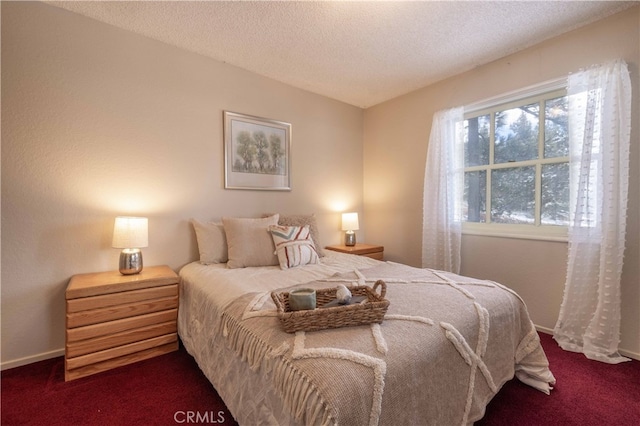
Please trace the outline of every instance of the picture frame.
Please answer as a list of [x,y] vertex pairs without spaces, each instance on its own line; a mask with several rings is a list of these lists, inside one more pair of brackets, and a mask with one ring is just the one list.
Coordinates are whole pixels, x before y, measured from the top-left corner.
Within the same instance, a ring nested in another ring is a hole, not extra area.
[[285,122],[228,111],[224,111],[223,117],[224,125],[225,189],[265,190],[278,191],[291,191],[291,124]]

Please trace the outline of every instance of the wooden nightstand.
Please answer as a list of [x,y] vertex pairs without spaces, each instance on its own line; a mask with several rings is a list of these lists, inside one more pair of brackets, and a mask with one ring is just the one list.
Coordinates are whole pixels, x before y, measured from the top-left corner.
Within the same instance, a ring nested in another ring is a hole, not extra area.
[[339,252],[364,256],[379,260],[383,260],[384,254],[384,247],[379,245],[373,245],[356,243],[356,245],[354,246],[339,245],[327,246],[326,249],[327,249]]
[[66,336],[65,359],[65,381],[71,380],[174,351],[178,349],[177,328],[177,318],[179,294],[177,274],[167,266],[145,267],[140,274],[122,275],[117,271],[76,275],[71,278],[66,291]]

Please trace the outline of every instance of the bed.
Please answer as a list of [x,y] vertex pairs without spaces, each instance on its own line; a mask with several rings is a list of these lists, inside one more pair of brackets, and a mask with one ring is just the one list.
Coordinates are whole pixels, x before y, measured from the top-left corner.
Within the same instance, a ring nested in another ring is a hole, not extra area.
[[[239,245],[232,226],[212,224],[218,245],[225,235],[227,252],[214,262],[203,261],[205,241],[197,232],[202,259],[182,267],[178,329],[182,342],[222,398],[240,425],[380,425],[401,424],[466,425],[484,416],[485,407],[505,382],[515,377],[548,395],[555,381],[524,303],[513,291],[498,283],[358,256],[328,251],[308,262],[283,268],[281,264],[253,265],[237,253],[255,251],[256,235],[264,236],[264,221],[260,218],[259,233],[239,238],[245,246]],[[386,283],[386,298],[390,303],[383,322],[309,332],[286,333],[282,328],[271,293],[306,287],[320,289],[338,286],[371,285],[379,279]],[[307,233],[308,244],[298,242],[287,245],[293,251],[314,243]]]

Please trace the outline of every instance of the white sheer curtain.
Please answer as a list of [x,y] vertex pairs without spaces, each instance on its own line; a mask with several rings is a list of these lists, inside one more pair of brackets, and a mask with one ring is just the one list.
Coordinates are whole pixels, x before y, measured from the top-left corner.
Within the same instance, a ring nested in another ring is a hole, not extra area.
[[460,269],[461,212],[463,196],[464,176],[463,107],[452,108],[434,114],[429,143],[425,171],[423,213],[422,267],[425,267],[459,273]]
[[609,363],[617,363],[628,360],[618,354],[620,323],[620,282],[625,244],[626,211],[628,194],[631,109],[631,86],[627,65],[622,61],[615,61],[570,75],[568,81],[569,106],[571,221],[569,229],[569,252],[566,283],[559,318],[554,330],[554,337],[563,349],[583,353],[589,358]]

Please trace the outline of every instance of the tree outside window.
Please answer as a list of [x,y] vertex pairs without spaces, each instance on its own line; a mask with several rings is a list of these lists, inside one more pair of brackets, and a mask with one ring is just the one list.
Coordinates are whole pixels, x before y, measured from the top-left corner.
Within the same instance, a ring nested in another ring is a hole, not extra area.
[[569,219],[569,188],[567,98],[563,91],[556,91],[543,95],[489,108],[481,112],[465,116],[465,180],[463,212],[465,221],[469,223],[490,224],[503,224],[529,226],[567,226]]

